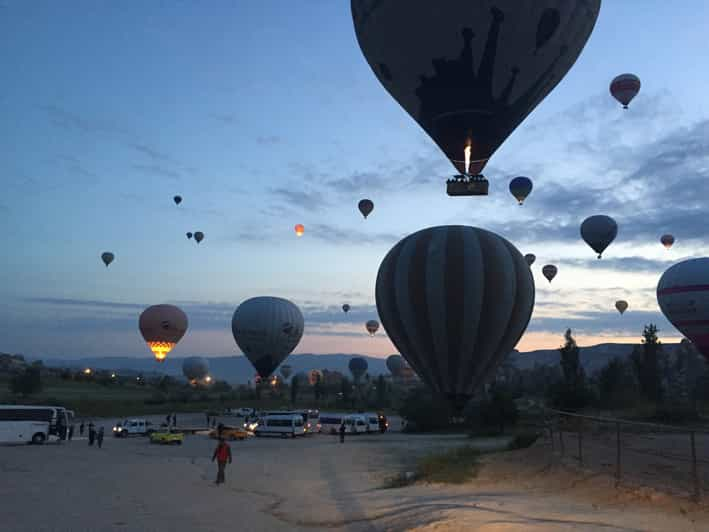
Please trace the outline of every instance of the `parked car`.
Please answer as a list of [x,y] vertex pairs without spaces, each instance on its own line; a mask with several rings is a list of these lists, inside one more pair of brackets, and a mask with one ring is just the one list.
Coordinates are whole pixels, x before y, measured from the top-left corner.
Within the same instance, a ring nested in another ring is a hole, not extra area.
[[134,435],[148,435],[156,430],[152,426],[151,422],[144,419],[126,419],[118,423],[113,428],[113,433],[115,437],[126,437]]
[[180,432],[158,431],[154,431],[149,434],[150,444],[161,444],[166,445],[170,444],[177,445],[181,445],[184,440],[184,434]]
[[[251,433],[245,429],[241,427],[223,426],[221,429],[221,434],[225,439],[233,441],[234,440],[243,440],[249,437]],[[209,437],[215,439],[219,437],[219,429],[212,429],[209,433]]]

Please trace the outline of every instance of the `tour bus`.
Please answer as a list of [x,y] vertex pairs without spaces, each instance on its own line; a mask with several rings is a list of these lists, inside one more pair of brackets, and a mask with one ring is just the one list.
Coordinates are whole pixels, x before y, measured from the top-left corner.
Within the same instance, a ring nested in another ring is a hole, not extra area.
[[280,435],[284,437],[290,436],[294,438],[297,436],[301,436],[305,435],[305,428],[303,418],[300,414],[269,414],[263,417],[261,421],[254,431],[257,437],[268,435]]
[[380,433],[379,416],[375,413],[366,413],[362,414],[365,418],[367,422],[367,428],[366,432],[376,433]]
[[66,412],[63,408],[42,406],[24,405],[0,405],[0,443],[25,443],[42,444],[48,441],[67,437]]
[[345,428],[346,433],[350,434],[365,433],[368,431],[368,424],[367,420],[365,416],[361,414],[353,414],[347,416],[344,418]]
[[339,433],[339,429],[346,414],[330,413],[322,413],[319,418],[319,421],[321,428],[320,432],[327,434],[335,434]]
[[303,416],[305,427],[306,433],[319,433],[321,430],[320,415],[319,410],[307,409],[309,410],[299,410],[294,412],[295,414],[299,414]]

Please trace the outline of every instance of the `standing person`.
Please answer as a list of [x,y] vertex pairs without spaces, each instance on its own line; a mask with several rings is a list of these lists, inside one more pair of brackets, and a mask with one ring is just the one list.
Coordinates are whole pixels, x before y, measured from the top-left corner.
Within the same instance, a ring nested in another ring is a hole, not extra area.
[[74,424],[72,423],[69,428],[68,436],[68,440],[71,441],[73,437],[74,431]]
[[172,422],[173,428],[175,428],[177,423],[176,422],[176,415],[174,412],[172,415]]
[[83,436],[85,426],[84,422],[83,418],[80,424],[79,429],[80,436]]
[[344,443],[346,428],[344,420],[343,420],[341,424],[339,429],[340,439],[340,443]]
[[211,426],[210,425],[210,418],[209,413],[206,413],[207,427]]
[[170,427],[171,415],[168,413],[166,417],[166,423],[168,430]]
[[101,448],[102,446],[103,441],[104,437],[104,428],[105,427],[101,426],[98,431],[97,438],[97,442],[98,448]]
[[93,422],[90,422],[88,426],[88,430],[89,446],[93,446],[96,435],[95,427],[94,426]]
[[225,483],[225,467],[227,462],[231,465],[232,459],[230,446],[227,444],[223,437],[219,437],[219,442],[213,454],[212,461],[217,460],[218,468],[217,478],[215,484]]

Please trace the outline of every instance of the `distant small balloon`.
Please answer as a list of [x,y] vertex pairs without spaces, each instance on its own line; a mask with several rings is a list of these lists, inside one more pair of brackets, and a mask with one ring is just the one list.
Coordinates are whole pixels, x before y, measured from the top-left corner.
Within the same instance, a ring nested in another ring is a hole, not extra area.
[[550,283],[557,274],[558,270],[556,266],[552,265],[545,265],[542,269],[542,273],[543,275],[549,282]]
[[520,176],[521,177],[516,177],[510,182],[509,187],[510,192],[517,200],[519,205],[522,205],[527,196],[531,193],[533,187],[533,183],[528,177]]
[[192,239],[193,235],[193,233],[191,232],[187,232],[186,235],[188,239]]
[[627,301],[622,300],[618,300],[615,304],[615,308],[618,310],[621,315],[627,310],[628,306],[628,305]]
[[360,211],[364,217],[366,219],[369,214],[373,211],[374,205],[372,201],[368,199],[363,199],[359,201],[358,207]]
[[194,233],[194,237],[195,241],[199,244],[204,238],[204,234],[200,231],[198,231]]
[[610,92],[614,98],[622,104],[624,109],[628,109],[628,105],[639,92],[641,85],[640,79],[633,74],[621,74],[612,80],[610,87]]
[[301,237],[304,233],[304,226],[301,224],[296,224],[294,228],[297,237]]
[[349,312],[350,308],[351,308],[349,304],[344,304],[342,305],[342,309],[345,313]]
[[580,229],[580,233],[583,239],[592,249],[598,253],[598,259],[601,259],[603,251],[610,245],[616,237],[618,232],[618,225],[614,219],[605,215],[594,215],[585,219],[581,225]]
[[664,247],[669,250],[672,246],[674,244],[675,240],[674,236],[670,234],[663,234],[660,240]]
[[173,199],[176,205],[179,205],[182,201],[182,197],[178,195],[175,195]]
[[529,253],[524,256],[524,258],[525,260],[528,265],[529,266],[530,266],[535,262],[536,258],[535,254]]
[[380,325],[378,321],[374,320],[371,320],[367,321],[365,326],[370,336],[374,336],[377,331],[378,330]]
[[101,258],[107,268],[111,263],[112,263],[115,257],[113,253],[109,252],[104,252],[101,254]]

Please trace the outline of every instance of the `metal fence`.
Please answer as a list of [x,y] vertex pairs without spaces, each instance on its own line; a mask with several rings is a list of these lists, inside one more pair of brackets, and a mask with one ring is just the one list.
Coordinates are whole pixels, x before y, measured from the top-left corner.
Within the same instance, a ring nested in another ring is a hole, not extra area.
[[698,502],[709,485],[709,429],[704,427],[688,428],[610,418],[590,416],[549,409],[544,410],[544,423],[551,446],[552,452],[575,459],[581,467],[613,474],[617,486],[623,483],[652,487],[680,494],[688,494]]

